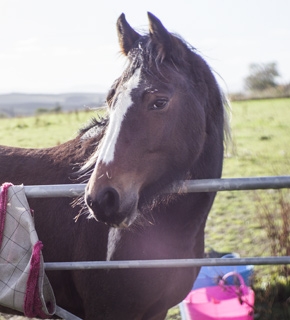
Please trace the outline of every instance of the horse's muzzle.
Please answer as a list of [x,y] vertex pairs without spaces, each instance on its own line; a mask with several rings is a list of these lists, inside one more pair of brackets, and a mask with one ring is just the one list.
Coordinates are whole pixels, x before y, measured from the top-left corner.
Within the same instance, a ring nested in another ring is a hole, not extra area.
[[136,216],[137,210],[137,201],[136,197],[130,196],[128,200],[125,196],[121,197],[118,191],[111,187],[106,187],[98,192],[95,196],[87,190],[85,197],[86,203],[90,211],[98,221],[108,224],[109,226],[123,228],[128,227],[132,223]]

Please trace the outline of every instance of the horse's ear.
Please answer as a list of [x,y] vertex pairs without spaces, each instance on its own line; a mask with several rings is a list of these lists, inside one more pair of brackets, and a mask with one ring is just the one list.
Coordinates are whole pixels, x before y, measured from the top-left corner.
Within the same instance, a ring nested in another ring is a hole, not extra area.
[[171,55],[172,47],[172,42],[170,33],[166,29],[158,18],[152,14],[153,13],[148,12],[149,24],[149,28],[150,36],[153,41],[157,47],[158,53],[158,55],[163,61],[166,57]]
[[128,23],[125,18],[125,16],[123,12],[118,19],[117,22],[117,27],[119,43],[121,48],[122,53],[125,55],[129,54],[128,53],[140,36]]

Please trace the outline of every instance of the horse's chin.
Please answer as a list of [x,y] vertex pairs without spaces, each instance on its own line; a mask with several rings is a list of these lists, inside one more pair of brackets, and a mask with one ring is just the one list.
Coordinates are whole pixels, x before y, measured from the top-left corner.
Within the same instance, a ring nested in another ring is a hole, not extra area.
[[89,217],[94,218],[97,222],[106,224],[108,226],[112,228],[121,229],[126,229],[133,225],[136,219],[139,215],[139,211],[135,205],[133,209],[128,211],[124,211],[120,213],[116,213],[114,218],[108,220],[104,220],[96,215],[89,207],[89,211],[90,213]]
[[139,214],[137,209],[136,209],[128,216],[122,221],[121,222],[117,224],[118,223],[108,223],[109,226],[115,228],[124,229],[128,228],[133,224],[136,219],[138,215]]

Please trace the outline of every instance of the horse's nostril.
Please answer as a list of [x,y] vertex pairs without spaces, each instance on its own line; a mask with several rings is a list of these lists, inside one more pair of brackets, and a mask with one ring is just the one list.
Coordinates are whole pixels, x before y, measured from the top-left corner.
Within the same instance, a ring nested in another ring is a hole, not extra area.
[[87,195],[86,200],[87,205],[93,212],[98,221],[109,222],[115,219],[115,217],[118,213],[119,209],[119,195],[117,191],[113,188],[109,187],[102,190],[98,193],[96,197],[92,197],[91,193]]
[[102,203],[103,203],[109,207],[111,206],[115,206],[114,205],[115,198],[114,195],[111,191],[107,191],[103,196]]
[[117,211],[119,206],[119,195],[117,191],[113,188],[106,188],[101,194],[99,198],[99,202],[100,206],[103,210],[107,216],[109,216]]

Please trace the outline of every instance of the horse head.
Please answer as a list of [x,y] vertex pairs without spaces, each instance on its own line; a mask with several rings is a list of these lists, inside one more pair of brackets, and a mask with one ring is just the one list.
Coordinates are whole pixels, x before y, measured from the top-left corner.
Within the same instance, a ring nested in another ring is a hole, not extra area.
[[[213,81],[210,71],[204,71],[205,62],[183,41],[178,37],[170,33],[154,15],[148,12],[149,24],[149,34],[141,35],[130,26],[122,13],[117,22],[117,29],[121,51],[127,58],[128,64],[124,72],[114,83],[107,97],[107,103],[109,110],[109,122],[104,136],[93,158],[96,159],[95,166],[86,188],[85,200],[90,212],[97,220],[116,227],[126,227],[132,224],[138,216],[142,205],[151,200],[174,181],[178,179],[190,178],[191,169],[202,152],[208,133],[206,113],[210,112],[207,102]],[[210,81],[206,78],[208,72]]]

